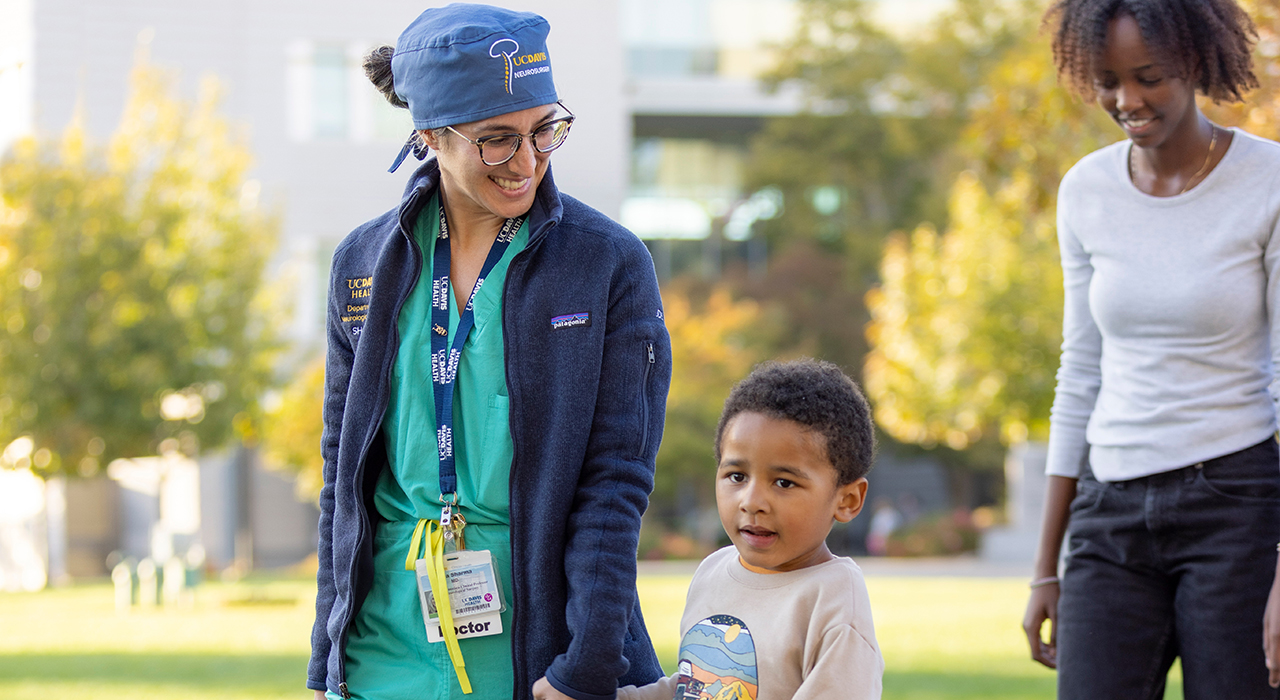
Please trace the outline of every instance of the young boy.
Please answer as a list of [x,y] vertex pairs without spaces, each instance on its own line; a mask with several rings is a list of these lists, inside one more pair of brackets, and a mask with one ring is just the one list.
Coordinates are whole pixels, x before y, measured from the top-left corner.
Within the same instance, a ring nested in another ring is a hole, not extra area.
[[720,519],[733,544],[710,555],[700,565],[691,582],[683,617],[679,667],[674,675],[644,687],[619,688],[620,700],[781,700],[880,699],[883,662],[874,633],[868,595],[860,569],[851,559],[834,556],[824,542],[834,522],[852,521],[864,504],[875,439],[868,406],[856,384],[831,363],[804,360],[760,365],[730,392],[719,423],[715,445],[717,458],[716,495]]

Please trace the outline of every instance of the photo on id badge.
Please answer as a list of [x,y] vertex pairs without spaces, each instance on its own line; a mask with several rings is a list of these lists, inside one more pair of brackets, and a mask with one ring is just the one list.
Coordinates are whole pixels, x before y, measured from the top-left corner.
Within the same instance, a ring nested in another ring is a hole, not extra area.
[[[452,611],[454,628],[458,639],[488,636],[503,633],[500,614],[506,608],[491,551],[460,550],[446,555],[444,559],[445,580]],[[422,610],[429,643],[444,642],[429,576],[429,561],[421,558],[415,564]]]

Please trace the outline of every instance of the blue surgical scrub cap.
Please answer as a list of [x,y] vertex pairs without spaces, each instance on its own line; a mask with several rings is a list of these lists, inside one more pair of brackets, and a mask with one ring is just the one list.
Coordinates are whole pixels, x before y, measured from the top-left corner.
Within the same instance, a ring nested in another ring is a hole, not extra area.
[[468,122],[557,102],[546,41],[551,25],[538,14],[514,11],[486,5],[457,3],[424,11],[399,37],[391,63],[395,91],[407,104],[416,129],[428,129]]

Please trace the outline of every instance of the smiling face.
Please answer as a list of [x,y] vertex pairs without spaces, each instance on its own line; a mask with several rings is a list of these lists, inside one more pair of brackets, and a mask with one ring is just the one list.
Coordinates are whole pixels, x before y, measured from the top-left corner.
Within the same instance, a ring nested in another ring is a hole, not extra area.
[[740,412],[726,424],[721,440],[721,460],[717,470],[716,497],[721,522],[744,562],[751,567],[777,572],[802,569],[834,558],[824,542],[834,521],[848,522],[861,510],[867,486],[865,477],[843,486],[838,485],[837,471],[828,459],[824,437],[794,421],[774,418],[755,412]]
[[1123,14],[1109,22],[1105,48],[1094,69],[1094,86],[1099,104],[1121,127],[1138,147],[1157,148],[1171,143],[1189,143],[1194,139],[1198,118],[1194,87],[1180,66],[1170,65],[1151,52],[1142,36],[1137,22],[1131,15]]
[[[484,163],[476,146],[450,132],[423,131],[428,147],[435,151],[441,174],[441,184],[452,217],[460,216],[472,221],[496,220],[499,227],[502,221],[525,214],[531,208],[537,190],[549,165],[550,154],[540,153],[535,150],[529,138],[525,138],[515,156],[501,165],[489,166]],[[454,126],[457,131],[473,140],[496,134],[509,133],[528,134],[557,115],[557,104],[549,104]]]

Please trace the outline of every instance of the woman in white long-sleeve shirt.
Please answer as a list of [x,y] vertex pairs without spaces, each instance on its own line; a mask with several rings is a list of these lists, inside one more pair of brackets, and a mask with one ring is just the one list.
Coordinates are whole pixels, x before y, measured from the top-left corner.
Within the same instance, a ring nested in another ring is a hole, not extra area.
[[[1180,657],[1187,700],[1276,698],[1280,672],[1280,595],[1275,588],[1280,531],[1280,461],[1276,441],[1276,352],[1280,345],[1280,144],[1212,123],[1197,107],[1196,92],[1215,100],[1238,100],[1257,83],[1250,63],[1253,23],[1231,0],[1058,0],[1048,14],[1055,25],[1054,53],[1060,76],[1108,112],[1129,138],[1084,157],[1061,181],[1058,205],[1058,229],[1065,283],[1064,340],[1051,426],[1045,515],[1025,627],[1033,659],[1058,670],[1058,698],[1161,698],[1171,662]],[[1067,535],[1066,567],[1059,582],[1058,563],[1064,531]]]

